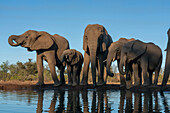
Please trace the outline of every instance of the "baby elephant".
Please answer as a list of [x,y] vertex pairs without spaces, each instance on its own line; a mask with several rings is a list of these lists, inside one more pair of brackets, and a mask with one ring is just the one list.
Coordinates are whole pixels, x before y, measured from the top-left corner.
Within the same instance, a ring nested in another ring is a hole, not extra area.
[[64,51],[61,57],[61,62],[66,64],[67,65],[68,77],[68,85],[72,85],[74,86],[79,85],[80,81],[80,74],[84,58],[83,60],[83,58],[82,54],[78,51],[77,51],[74,49],[68,49]]

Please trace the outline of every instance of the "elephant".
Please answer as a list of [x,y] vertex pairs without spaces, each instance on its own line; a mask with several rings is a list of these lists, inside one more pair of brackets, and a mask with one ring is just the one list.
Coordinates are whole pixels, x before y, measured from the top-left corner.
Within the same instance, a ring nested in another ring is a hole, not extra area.
[[[65,84],[64,71],[65,66],[62,64],[60,59],[62,54],[64,50],[69,49],[69,44],[68,40],[61,36],[56,34],[52,35],[49,34],[49,33],[42,31],[29,30],[24,33],[20,35],[11,35],[8,39],[8,43],[12,46],[17,47],[15,46],[20,46],[26,48],[27,48],[28,51],[36,51],[36,59],[38,74],[38,81],[36,85],[40,85],[40,86],[44,84],[43,69],[43,60],[47,61],[47,62],[49,66],[52,77],[54,82],[54,86],[58,86],[62,84]],[[57,66],[60,71],[60,82],[56,74],[55,66]]]
[[170,69],[170,65],[169,67],[170,63],[170,28],[167,32],[168,38],[167,48],[164,50],[167,52],[166,55],[166,60],[165,64],[164,75],[161,87],[161,91],[163,91],[164,90],[169,77]]
[[[128,73],[132,66],[133,71],[137,71],[138,74],[135,73],[136,79],[139,74],[139,78],[141,79],[141,72],[143,75],[144,83],[143,85],[145,86],[152,85],[152,75],[154,71],[155,73],[155,77],[154,84],[156,87],[158,80],[158,78],[162,62],[162,52],[160,48],[161,47],[159,47],[153,43],[145,43],[139,40],[133,40],[135,41],[131,41],[123,45],[121,52],[119,70],[121,74],[125,74],[126,72],[126,80],[131,80],[130,75],[129,77]],[[123,66],[125,66],[125,71],[124,73]],[[147,73],[147,71],[149,73],[149,77]],[[137,70],[141,69],[140,70],[140,71]]]
[[[87,85],[88,83],[88,77],[89,65],[91,61],[92,76],[93,84],[95,86],[100,85],[101,85],[105,84],[104,79],[104,68],[106,64],[103,62],[107,57],[108,49],[112,42],[113,42],[111,37],[108,33],[104,26],[97,24],[89,24],[85,29],[84,35],[83,37],[83,41],[84,59],[83,76],[82,78],[81,85]],[[96,67],[98,67],[98,84],[96,85]]]
[[[116,59],[117,61],[117,66],[119,67],[120,60],[120,56],[121,50],[123,45],[130,41],[136,40],[133,38],[129,39],[123,38],[121,38],[117,41],[112,43],[109,48],[108,51],[108,53],[106,61],[106,65],[107,75],[108,75],[112,77],[114,76],[114,74],[110,72],[110,67],[113,60],[113,63]],[[124,75],[120,74],[120,87],[125,87],[126,85]]]
[[72,85],[74,86],[79,85],[80,81],[80,74],[82,67],[83,62],[84,58],[83,60],[83,55],[78,51],[74,49],[68,49],[64,51],[61,56],[61,62],[66,64],[67,65],[68,77],[68,85]]

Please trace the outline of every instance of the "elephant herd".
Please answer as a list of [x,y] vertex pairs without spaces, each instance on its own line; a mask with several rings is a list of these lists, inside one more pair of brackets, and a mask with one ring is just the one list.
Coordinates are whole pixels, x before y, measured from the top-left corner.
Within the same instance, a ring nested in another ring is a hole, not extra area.
[[[89,64],[91,63],[92,80],[94,86],[98,86],[106,84],[107,76],[112,76],[113,78],[114,74],[110,72],[111,63],[117,60],[117,64],[120,75],[120,86],[128,89],[132,87],[132,78],[134,75],[134,86],[142,85],[143,81],[143,86],[147,86],[152,85],[153,72],[155,72],[154,85],[157,85],[158,79],[159,74],[162,62],[162,52],[160,48],[153,43],[145,43],[139,40],[133,39],[120,38],[117,42],[113,42],[111,37],[108,33],[104,26],[97,24],[90,24],[85,28],[83,40],[84,59],[82,54],[78,51],[74,49],[70,49],[68,40],[61,36],[57,34],[52,35],[46,32],[42,31],[29,30],[24,33],[20,35],[11,35],[8,39],[8,43],[12,46],[20,46],[25,48],[29,51],[36,51],[37,56],[36,60],[38,72],[38,81],[37,85],[44,85],[43,68],[43,60],[47,61],[54,82],[54,86],[59,86],[65,84],[64,71],[67,65],[68,79],[68,85],[74,85],[72,86],[81,85],[88,85],[88,80]],[[167,49],[167,53],[164,76],[162,84],[162,89],[164,89],[166,85],[169,75],[170,65],[169,58],[170,44],[168,41]],[[56,74],[55,66],[57,66],[60,71],[60,81]],[[84,63],[82,74],[82,79],[80,83],[80,74],[82,67],[83,61]],[[170,29],[168,32],[168,36],[170,39]],[[98,74],[95,72],[97,68]],[[96,84],[96,78],[98,79]],[[98,75],[98,77],[95,76]],[[126,77],[123,76],[126,75]]]

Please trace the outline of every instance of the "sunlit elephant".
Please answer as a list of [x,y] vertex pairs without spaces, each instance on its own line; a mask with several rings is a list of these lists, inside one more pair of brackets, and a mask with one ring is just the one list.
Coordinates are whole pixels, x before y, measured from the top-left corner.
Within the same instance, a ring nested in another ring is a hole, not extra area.
[[169,77],[170,71],[170,28],[167,33],[168,35],[168,41],[166,51],[167,52],[166,55],[166,60],[165,64],[164,75],[161,87],[161,90],[164,90]]
[[104,67],[105,63],[103,61],[107,58],[108,48],[113,41],[112,40],[112,39],[106,30],[102,25],[96,24],[89,24],[86,28],[84,33],[83,40],[84,59],[83,77],[81,83],[81,85],[87,85],[88,83],[88,78],[89,64],[91,61],[92,77],[93,81],[93,85],[96,86],[96,67],[98,66],[98,85],[103,85],[104,83],[103,77],[104,73]]
[[[123,45],[121,52],[119,70],[121,74],[125,74],[126,73],[126,77],[130,80],[132,78],[128,77],[127,77],[127,73],[129,72],[130,67],[132,64],[136,64],[138,67],[135,69],[141,68],[144,80],[144,86],[147,86],[152,84],[152,76],[153,72],[155,72],[155,76],[154,85],[157,85],[158,79],[159,74],[162,62],[162,52],[160,48],[156,45],[152,43],[145,43],[141,41],[137,40],[133,40],[135,41],[131,41]],[[123,65],[124,67],[125,65],[126,71],[125,73],[123,69]],[[147,73],[149,73],[149,77],[148,75]]]
[[[106,62],[107,62],[106,65],[107,75],[111,76],[112,78],[114,75],[111,71],[110,73],[110,69],[111,63],[115,61],[116,60],[117,60],[117,64],[119,68],[120,59],[120,55],[121,51],[123,45],[128,42],[131,41],[136,40],[132,38],[131,39],[121,38],[117,41],[112,43],[109,48],[108,51],[107,59]],[[124,75],[120,74],[120,83],[121,85],[119,86],[124,87],[126,85]]]
[[61,61],[62,63],[66,63],[67,67],[68,75],[68,85],[74,85],[72,86],[79,85],[80,81],[80,74],[82,67],[83,62],[84,58],[83,60],[83,55],[78,51],[77,51],[74,49],[68,49],[66,50],[65,50],[61,56]]
[[[64,68],[65,68],[61,62],[60,57],[61,59],[61,54],[62,54],[64,50],[69,49],[69,44],[67,40],[63,37],[56,34],[54,35],[50,35],[49,33],[42,31],[29,30],[24,33],[20,35],[11,35],[8,39],[8,43],[12,46],[19,46],[27,48],[28,51],[33,51],[35,50],[37,55],[37,59],[36,64],[37,62],[38,76],[39,79],[37,85],[42,85],[44,84],[43,69],[43,59],[47,61],[51,72],[52,77],[54,81],[54,86],[58,86],[65,82],[64,75]],[[60,71],[60,83],[59,80],[56,74],[55,66],[57,66]],[[16,42],[13,42],[14,41]]]

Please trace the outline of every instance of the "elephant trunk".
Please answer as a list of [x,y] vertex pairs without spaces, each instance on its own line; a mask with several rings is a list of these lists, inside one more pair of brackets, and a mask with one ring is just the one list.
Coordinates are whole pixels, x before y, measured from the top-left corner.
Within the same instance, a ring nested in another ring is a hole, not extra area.
[[127,73],[123,71],[123,66],[125,66],[125,60],[124,62],[121,58],[120,62],[119,67],[118,66],[120,74],[125,75]]
[[110,54],[107,58],[106,68],[107,72],[107,76],[108,75],[112,77],[115,75],[111,72],[110,73],[110,68],[112,61],[112,57],[114,60],[113,61],[114,63],[115,57],[114,59],[112,54],[110,57]]
[[65,57],[66,53],[62,52],[64,53],[62,54],[60,60],[62,64],[65,60]]
[[96,56],[97,46],[96,48],[94,47],[90,47],[93,49],[90,49],[90,54],[91,66],[92,74],[93,84],[95,88],[96,86]]
[[[16,39],[19,37],[15,35],[11,35],[8,39],[8,43],[12,46],[19,46],[21,44],[16,42]],[[12,42],[15,41],[16,43]]]
[[170,69],[170,30],[169,28],[168,35],[168,40],[167,49],[166,60],[164,72],[164,76],[161,87],[161,90],[164,90],[169,77]]

